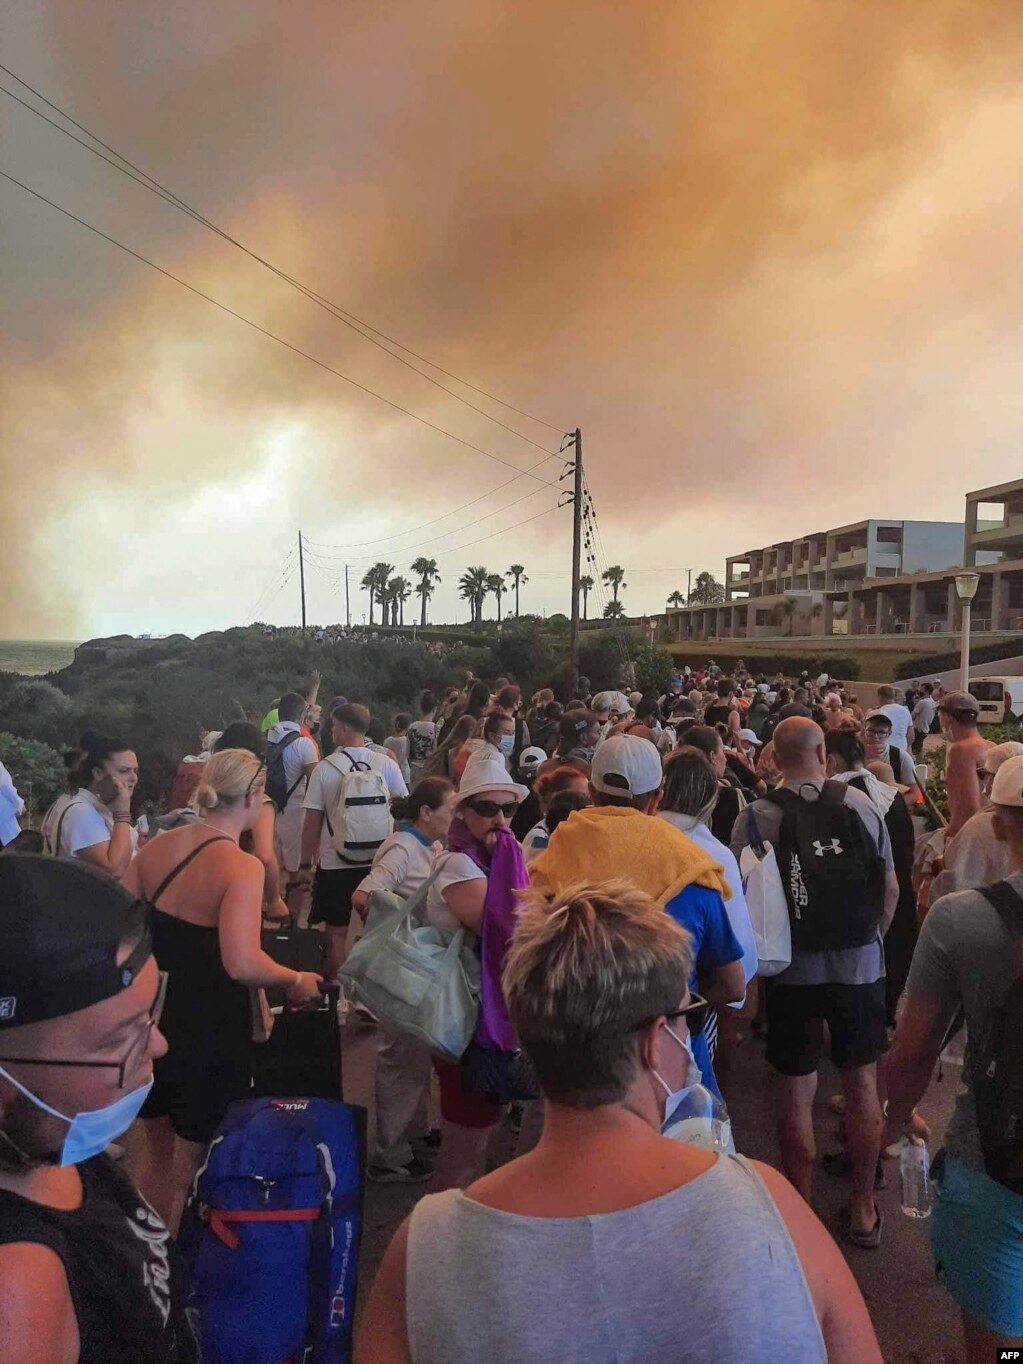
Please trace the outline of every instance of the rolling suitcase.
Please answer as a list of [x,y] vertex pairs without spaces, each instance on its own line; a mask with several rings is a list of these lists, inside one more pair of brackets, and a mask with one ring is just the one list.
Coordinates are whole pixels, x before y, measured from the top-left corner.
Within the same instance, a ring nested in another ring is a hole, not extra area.
[[[275,1022],[269,1041],[252,1044],[253,1094],[257,1096],[313,1098],[339,1100],[343,1098],[340,1030],[338,1019],[339,988],[329,985],[317,1008],[296,1010],[287,1006],[283,991],[267,990],[267,999]],[[322,935],[314,930],[302,930],[287,924],[282,927],[263,931],[263,948],[276,961],[290,969],[321,972],[324,948]]]

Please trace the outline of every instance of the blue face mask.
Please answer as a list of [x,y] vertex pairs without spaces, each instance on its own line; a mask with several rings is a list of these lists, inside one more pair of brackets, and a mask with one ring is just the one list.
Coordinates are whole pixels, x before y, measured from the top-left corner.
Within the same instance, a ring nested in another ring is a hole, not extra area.
[[153,1085],[153,1080],[127,1093],[106,1108],[78,1113],[71,1119],[45,1103],[8,1073],[4,1068],[0,1066],[0,1073],[37,1107],[69,1124],[59,1157],[54,1163],[60,1166],[77,1165],[97,1155],[127,1130],[136,1117]]
[[501,735],[499,747],[503,755],[510,755],[514,752],[515,744],[515,737],[513,733],[512,735]]

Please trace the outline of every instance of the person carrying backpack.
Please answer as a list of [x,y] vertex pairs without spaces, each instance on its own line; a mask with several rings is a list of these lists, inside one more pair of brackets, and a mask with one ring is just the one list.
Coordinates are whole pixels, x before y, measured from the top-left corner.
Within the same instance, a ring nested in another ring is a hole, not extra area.
[[293,691],[281,697],[278,707],[279,719],[268,731],[265,751],[267,772],[266,793],[274,804],[277,814],[275,831],[283,865],[292,878],[297,871],[301,858],[302,804],[309,779],[319,758],[316,742],[302,733],[300,726],[307,707],[307,700]]
[[1001,764],[990,789],[996,835],[1011,854],[1012,874],[996,884],[958,891],[939,898],[924,919],[910,971],[905,1005],[885,1068],[889,1097],[886,1142],[898,1141],[906,1129],[914,1107],[926,1090],[950,1030],[964,1017],[968,1039],[962,1086],[932,1172],[940,1191],[932,1219],[932,1249],[939,1277],[961,1310],[968,1364],[997,1358],[998,1346],[1018,1346],[1023,1333],[1023,1126],[1018,1119],[1023,1110],[1023,755]]
[[345,940],[352,913],[352,895],[370,870],[376,850],[393,829],[389,800],[408,795],[408,789],[394,758],[370,747],[366,741],[371,715],[365,706],[347,703],[332,710],[331,731],[335,749],[313,769],[303,801],[304,817],[298,880],[313,882],[309,924],[325,924],[328,942],[324,975],[331,982],[345,959]]
[[812,1111],[826,1020],[830,1030],[832,1058],[841,1072],[853,1182],[848,1235],[855,1245],[874,1249],[880,1242],[881,1216],[872,1194],[882,1132],[875,1065],[887,1047],[883,936],[894,914],[899,894],[889,838],[879,811],[862,792],[826,779],[825,737],[819,725],[803,716],[781,720],[774,734],[775,760],[782,775],[782,785],[738,814],[730,845],[738,861],[744,848],[768,842],[775,850],[788,904],[792,942],[792,965],[767,981],[767,1059],[777,1073],[776,1098],[779,1142],[784,1172],[809,1203],[815,1150]]

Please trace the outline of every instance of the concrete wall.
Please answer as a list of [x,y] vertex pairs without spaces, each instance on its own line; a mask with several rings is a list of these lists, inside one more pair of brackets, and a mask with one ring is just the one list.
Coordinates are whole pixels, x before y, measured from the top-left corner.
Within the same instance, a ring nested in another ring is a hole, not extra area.
[[903,555],[902,574],[937,570],[959,566],[964,562],[964,548],[965,526],[961,523],[905,521],[903,525]]

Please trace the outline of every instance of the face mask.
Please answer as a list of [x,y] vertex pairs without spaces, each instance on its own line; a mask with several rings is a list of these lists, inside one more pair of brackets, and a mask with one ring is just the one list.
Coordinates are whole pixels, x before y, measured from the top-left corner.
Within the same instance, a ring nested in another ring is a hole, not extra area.
[[102,1152],[109,1144],[126,1131],[136,1117],[153,1085],[153,1080],[124,1095],[112,1104],[104,1108],[80,1113],[70,1118],[45,1103],[20,1083],[0,1066],[0,1073],[37,1107],[69,1124],[59,1157],[54,1163],[60,1166],[68,1166],[81,1163]]
[[515,747],[515,735],[501,735],[499,747],[503,755],[511,755]]
[[686,1072],[682,1088],[672,1092],[657,1071],[652,1071],[654,1077],[664,1090],[666,1095],[665,1110],[660,1128],[663,1132],[677,1108],[691,1090],[702,1082],[702,1074],[695,1060],[689,1037],[684,1042],[670,1027],[666,1026],[666,1031],[686,1053]]

